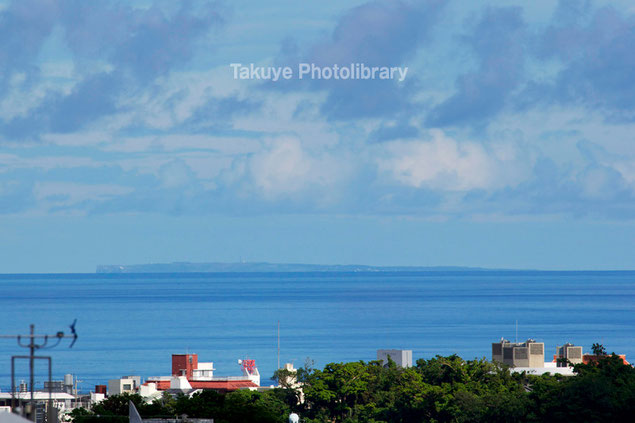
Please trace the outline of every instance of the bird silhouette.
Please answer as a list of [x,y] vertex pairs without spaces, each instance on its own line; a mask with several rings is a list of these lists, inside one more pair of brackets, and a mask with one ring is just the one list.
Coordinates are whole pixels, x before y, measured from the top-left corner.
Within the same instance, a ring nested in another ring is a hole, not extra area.
[[72,348],[78,337],[75,327],[77,320],[76,318],[70,326],[69,326],[73,335],[73,340],[70,345],[69,348]]

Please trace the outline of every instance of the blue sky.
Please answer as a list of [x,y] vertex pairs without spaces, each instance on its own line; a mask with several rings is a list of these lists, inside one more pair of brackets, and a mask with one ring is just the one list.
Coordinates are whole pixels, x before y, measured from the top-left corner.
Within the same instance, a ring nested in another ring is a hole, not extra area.
[[[461,265],[491,267],[557,269],[635,269],[635,53],[635,8],[630,1],[347,1],[329,2],[269,1],[137,1],[21,0],[0,2],[0,242],[0,272],[91,272],[97,264],[184,261],[257,261],[394,265]],[[408,66],[406,81],[234,81],[231,62],[270,66],[296,66],[300,63]]]

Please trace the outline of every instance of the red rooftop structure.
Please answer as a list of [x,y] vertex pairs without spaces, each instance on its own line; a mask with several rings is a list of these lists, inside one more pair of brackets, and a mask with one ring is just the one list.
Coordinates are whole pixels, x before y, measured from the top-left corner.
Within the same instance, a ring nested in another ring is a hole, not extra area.
[[198,368],[198,354],[172,354],[172,376],[186,376],[188,380],[193,378],[193,370]]
[[[586,354],[584,355],[583,356],[583,363],[586,364],[592,363],[596,363],[600,360],[607,357],[610,357],[610,355],[598,355]],[[624,365],[630,365],[630,363],[626,360],[625,355],[617,355],[622,361]]]
[[209,389],[221,392],[226,392],[249,388],[256,388],[260,387],[260,376],[254,360],[239,360],[243,375],[234,377],[215,377],[213,374],[214,368],[212,362],[198,362],[198,354],[172,354],[172,369],[171,376],[153,377],[148,378],[143,385],[146,389],[142,389],[143,392],[153,386],[157,391],[174,390],[189,391],[199,389]]

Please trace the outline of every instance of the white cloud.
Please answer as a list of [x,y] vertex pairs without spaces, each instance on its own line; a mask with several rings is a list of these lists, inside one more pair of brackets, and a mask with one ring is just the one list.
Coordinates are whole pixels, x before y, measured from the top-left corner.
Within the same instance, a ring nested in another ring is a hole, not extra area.
[[105,164],[85,157],[63,156],[44,156],[27,158],[12,154],[0,154],[0,173],[17,169],[41,169],[47,171],[54,169],[64,169],[88,167],[95,167],[104,166]]
[[530,158],[522,158],[517,148],[511,144],[496,144],[488,148],[477,142],[459,142],[447,136],[440,130],[431,131],[432,139],[428,141],[397,141],[381,146],[376,159],[380,170],[386,173],[393,179],[401,183],[412,187],[451,191],[466,191],[474,189],[492,190],[516,185],[528,176],[531,167]]
[[581,181],[584,194],[587,198],[596,199],[609,199],[611,196],[606,188],[610,183],[609,179],[610,177],[604,169],[599,168],[590,170],[584,173],[581,178]]
[[173,160],[159,168],[159,173],[163,186],[167,188],[171,188],[184,187],[191,184],[195,181],[195,176],[191,168],[182,160]]
[[75,205],[82,202],[91,201],[103,201],[123,195],[131,193],[133,189],[129,187],[105,184],[86,184],[66,182],[39,182],[35,184],[34,191],[35,196],[41,204],[50,207],[66,207]]
[[635,159],[633,160],[625,160],[619,161],[614,164],[614,167],[630,185],[635,192]]
[[66,134],[49,133],[42,135],[41,139],[45,142],[51,144],[64,147],[91,147],[95,145],[106,144],[113,142],[112,135],[107,131],[83,131]]
[[[13,119],[26,117],[42,104],[45,99],[53,93],[68,95],[75,83],[74,81],[60,77],[55,78],[54,75],[49,78],[34,82],[27,79],[26,73],[22,72],[12,74],[8,86],[7,92],[5,92],[0,100],[0,119],[7,121],[11,121]],[[43,70],[43,72],[52,72],[52,65]],[[62,66],[59,66],[56,71],[63,72]]]
[[342,168],[340,163],[332,156],[324,152],[312,153],[305,149],[299,139],[291,137],[283,137],[267,141],[265,150],[252,156],[249,160],[248,168],[256,187],[262,192],[265,197],[272,198],[287,194],[294,194],[312,188],[322,189],[335,185],[342,175]]

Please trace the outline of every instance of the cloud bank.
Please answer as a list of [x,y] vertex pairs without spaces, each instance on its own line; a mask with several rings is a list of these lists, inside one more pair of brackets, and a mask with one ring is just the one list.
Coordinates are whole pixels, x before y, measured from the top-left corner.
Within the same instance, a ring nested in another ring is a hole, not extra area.
[[[286,34],[284,39],[268,36],[255,21],[244,21],[230,3],[204,1],[168,2],[88,2],[67,0],[8,1],[0,11],[0,37],[7,41],[0,54],[0,214],[33,214],[163,213],[172,215],[293,213],[410,215],[437,218],[467,218],[524,216],[631,220],[635,217],[634,78],[635,15],[632,10],[605,3],[562,1],[552,11],[530,19],[527,5],[462,7],[454,1],[373,1],[342,4],[337,14],[323,16],[317,31],[307,13],[306,32]],[[302,61],[322,65],[364,63],[370,66],[409,66],[406,81],[281,81],[277,83],[233,80],[230,64],[239,61],[293,66]],[[254,46],[250,57],[234,57],[232,42],[237,33]]]

